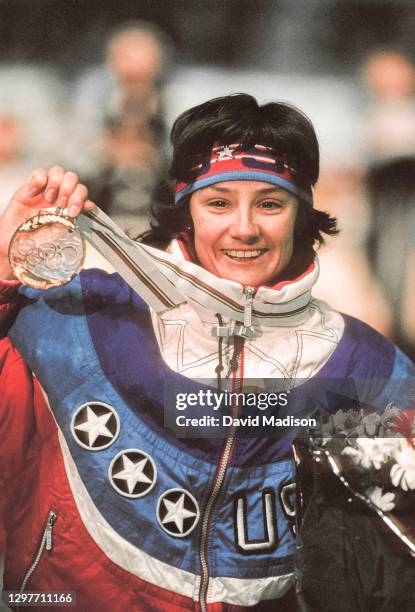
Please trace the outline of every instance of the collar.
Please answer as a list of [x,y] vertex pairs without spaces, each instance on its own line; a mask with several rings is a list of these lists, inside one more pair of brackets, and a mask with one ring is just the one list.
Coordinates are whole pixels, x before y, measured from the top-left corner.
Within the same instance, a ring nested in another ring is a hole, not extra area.
[[[214,314],[219,313],[223,316],[235,321],[244,322],[248,325],[265,325],[270,326],[295,325],[304,320],[306,311],[311,299],[311,290],[319,275],[319,266],[317,256],[307,270],[295,279],[288,281],[282,281],[271,287],[263,286],[255,289],[253,295],[249,295],[248,288],[234,281],[220,278],[193,262],[189,255],[185,242],[178,240],[172,240],[166,255],[170,256],[170,275],[174,269],[177,276],[176,281],[176,286],[186,296],[187,300],[204,307]],[[250,313],[246,313],[248,305]]]

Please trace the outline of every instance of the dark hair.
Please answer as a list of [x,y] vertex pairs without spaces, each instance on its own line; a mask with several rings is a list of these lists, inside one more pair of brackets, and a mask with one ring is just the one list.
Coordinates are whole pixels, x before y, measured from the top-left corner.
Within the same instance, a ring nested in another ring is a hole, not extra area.
[[[193,169],[208,157],[214,143],[229,144],[237,142],[246,146],[261,144],[272,148],[277,155],[283,155],[296,171],[296,185],[308,193],[318,180],[319,172],[319,149],[315,131],[309,119],[301,111],[283,102],[272,102],[260,106],[252,95],[236,94],[214,99],[187,110],[176,119],[171,132],[171,140],[173,147],[173,157],[169,172],[171,180],[191,182]],[[184,232],[193,233],[193,226],[189,210],[189,196],[179,206],[175,206],[172,186],[167,183],[161,187],[153,210],[154,220],[151,225],[152,229],[141,236],[142,241],[155,246],[165,247],[172,238],[177,237]],[[316,241],[320,245],[324,243],[323,233],[330,235],[338,233],[336,220],[327,213],[314,209],[307,203],[300,201],[295,230],[294,241],[293,274],[312,261],[314,254],[313,246]]]

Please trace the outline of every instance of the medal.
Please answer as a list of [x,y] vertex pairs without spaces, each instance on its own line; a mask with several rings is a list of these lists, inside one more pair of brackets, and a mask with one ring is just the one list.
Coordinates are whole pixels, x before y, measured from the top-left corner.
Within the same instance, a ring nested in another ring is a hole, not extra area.
[[35,216],[25,221],[16,231],[12,238],[9,248],[9,261],[15,276],[24,284],[34,288],[45,289],[62,285],[70,281],[81,270],[85,255],[85,244],[74,219],[64,215],[62,209],[58,208],[53,212],[41,211]]

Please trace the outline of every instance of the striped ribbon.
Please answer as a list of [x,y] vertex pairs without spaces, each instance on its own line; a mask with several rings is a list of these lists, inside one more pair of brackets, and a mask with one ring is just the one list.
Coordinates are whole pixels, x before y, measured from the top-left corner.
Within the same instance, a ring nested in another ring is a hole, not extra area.
[[174,287],[173,283],[164,276],[147,250],[145,246],[130,239],[120,227],[107,215],[97,207],[94,211],[82,214],[78,218],[78,225],[84,238],[111,263],[114,268],[122,277],[155,311],[159,313],[185,302],[186,298]]

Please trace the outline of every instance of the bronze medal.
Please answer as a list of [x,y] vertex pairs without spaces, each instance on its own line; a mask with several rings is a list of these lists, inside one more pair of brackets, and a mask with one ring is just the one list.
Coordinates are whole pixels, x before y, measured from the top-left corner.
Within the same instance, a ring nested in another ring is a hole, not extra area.
[[25,221],[16,231],[12,238],[9,248],[9,260],[15,276],[23,283],[34,288],[45,289],[62,285],[68,282],[81,270],[85,255],[85,243],[74,219],[63,215],[60,208],[53,212],[42,211],[37,215]]

